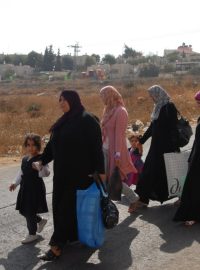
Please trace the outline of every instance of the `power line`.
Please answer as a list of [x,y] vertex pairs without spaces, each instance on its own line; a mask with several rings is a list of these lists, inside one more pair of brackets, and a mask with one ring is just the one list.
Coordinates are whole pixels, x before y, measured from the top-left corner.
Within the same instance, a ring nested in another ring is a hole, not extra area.
[[76,71],[77,64],[77,60],[78,52],[80,52],[79,48],[81,48],[81,45],[80,47],[77,41],[75,45],[68,45],[67,47],[73,48],[74,50],[74,61],[73,70]]

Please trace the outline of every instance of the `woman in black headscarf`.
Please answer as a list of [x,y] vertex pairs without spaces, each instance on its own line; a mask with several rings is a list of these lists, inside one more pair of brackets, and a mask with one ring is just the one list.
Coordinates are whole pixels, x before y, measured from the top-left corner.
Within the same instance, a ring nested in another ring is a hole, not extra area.
[[102,178],[105,178],[104,171],[104,159],[102,149],[102,143],[100,126],[94,117],[86,111],[81,103],[79,95],[74,91],[70,90],[66,90],[61,93],[59,101],[60,106],[64,114],[54,123],[50,130],[51,134],[51,137],[42,155],[41,162],[43,166],[53,160],[54,161],[53,194],[52,202],[53,206],[53,213],[54,231],[49,244],[51,247],[48,252],[39,257],[42,259],[49,261],[59,257],[64,246],[68,242],[72,242],[78,240],[77,231],[76,202],[76,189],[86,189],[92,184],[93,180],[92,175],[95,171],[99,173]]

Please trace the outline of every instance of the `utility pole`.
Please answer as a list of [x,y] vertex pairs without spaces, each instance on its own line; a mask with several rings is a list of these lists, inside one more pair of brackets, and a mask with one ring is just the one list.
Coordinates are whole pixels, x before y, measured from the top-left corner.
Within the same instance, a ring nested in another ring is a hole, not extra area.
[[70,45],[66,47],[69,47],[74,49],[74,57],[73,70],[75,74],[77,67],[77,60],[78,52],[80,52],[79,48],[81,48],[81,45],[80,47],[77,41],[75,45]]
[[81,48],[81,45],[80,47],[77,41],[75,44],[76,45],[68,45],[67,47],[73,48],[74,50],[74,54],[73,69],[73,74],[72,72],[73,76],[73,88],[75,88],[75,76],[77,69],[77,60],[78,52],[80,52],[79,48]]

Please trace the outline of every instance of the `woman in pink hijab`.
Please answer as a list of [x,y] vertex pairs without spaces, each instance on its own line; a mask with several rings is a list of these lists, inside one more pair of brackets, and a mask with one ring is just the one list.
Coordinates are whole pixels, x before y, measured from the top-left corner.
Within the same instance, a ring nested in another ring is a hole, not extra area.
[[112,86],[104,86],[100,91],[100,96],[105,106],[101,123],[102,127],[103,143],[103,147],[105,158],[106,170],[107,178],[109,179],[113,171],[116,166],[119,168],[122,180],[122,193],[128,198],[130,202],[129,211],[130,213],[134,211],[134,204],[138,199],[137,194],[131,189],[128,186],[124,181],[129,173],[136,172],[137,171],[132,162],[127,148],[126,135],[126,130],[128,122],[128,114],[123,101],[121,94]]

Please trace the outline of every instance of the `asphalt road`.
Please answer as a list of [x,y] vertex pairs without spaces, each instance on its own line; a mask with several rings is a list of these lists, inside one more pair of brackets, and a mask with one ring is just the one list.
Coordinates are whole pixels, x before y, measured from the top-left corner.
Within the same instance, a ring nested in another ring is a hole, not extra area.
[[[106,232],[106,242],[100,250],[96,250],[90,249],[80,244],[72,246],[67,246],[62,257],[57,262],[45,263],[40,261],[37,257],[41,251],[47,250],[48,242],[52,232],[51,198],[52,180],[52,175],[45,180],[47,188],[47,197],[50,213],[44,216],[48,217],[48,222],[38,241],[28,245],[21,245],[21,241],[27,232],[26,226],[24,218],[19,215],[14,206],[16,199],[17,192],[12,193],[8,191],[9,184],[13,179],[16,173],[19,168],[19,164],[16,165],[0,167],[0,266],[0,270],[28,270],[33,269],[42,270],[47,269],[52,270],[56,269],[61,270],[67,269],[74,270],[90,269],[99,270],[105,270],[109,269],[118,270],[132,269],[137,270],[171,270],[175,269],[177,270],[200,269],[200,225],[198,224],[188,228],[178,223],[171,221],[177,208],[173,205],[174,200],[171,200],[162,205],[152,201],[147,209],[140,209],[137,213],[130,215],[127,213],[128,203],[124,197],[121,203],[117,203],[120,213],[120,222],[118,226],[112,230]],[[144,150],[146,154],[150,142],[146,142]],[[186,148],[191,148],[192,139],[191,142]]]

